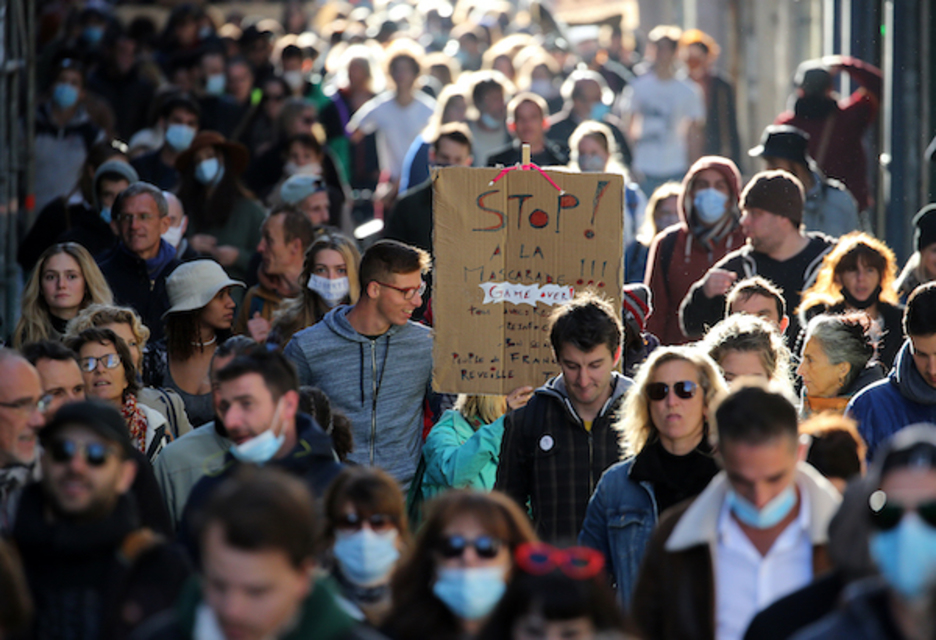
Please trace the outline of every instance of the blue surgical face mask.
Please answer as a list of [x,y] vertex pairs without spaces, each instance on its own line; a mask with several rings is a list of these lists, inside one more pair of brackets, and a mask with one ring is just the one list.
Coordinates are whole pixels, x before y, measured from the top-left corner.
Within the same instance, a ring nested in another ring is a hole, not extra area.
[[930,587],[936,583],[936,530],[927,524],[914,512],[906,514],[898,525],[891,530],[873,532],[869,539],[869,551],[881,574],[890,586],[906,599],[915,600],[928,594]]
[[217,74],[213,74],[206,77],[205,86],[206,93],[210,95],[217,96],[224,93],[226,86],[226,77],[224,73],[219,73]]
[[503,123],[492,115],[485,113],[481,113],[480,117],[480,121],[487,129],[494,130],[501,128],[503,125]]
[[727,497],[729,507],[736,517],[743,523],[757,529],[767,529],[776,525],[789,515],[797,501],[796,492],[792,484],[760,509],[730,488]]
[[400,555],[396,545],[398,533],[394,527],[379,533],[367,528],[351,533],[338,533],[332,550],[344,576],[354,584],[360,586],[373,586],[386,582]]
[[166,131],[165,138],[166,142],[175,152],[180,153],[189,148],[196,134],[195,128],[183,124],[175,123],[169,125]]
[[467,620],[477,620],[489,615],[500,600],[506,588],[503,567],[473,567],[471,568],[451,568],[439,569],[437,579],[433,586],[433,593],[440,600],[458,617]]
[[110,224],[112,220],[111,207],[102,207],[100,211],[100,215],[104,222]]
[[600,172],[604,171],[606,166],[605,159],[598,155],[594,154],[580,154],[578,158],[579,169],[584,172]]
[[600,101],[592,105],[590,115],[590,119],[596,121],[601,122],[606,115],[610,112],[610,107],[602,102]]
[[264,464],[272,460],[285,441],[285,434],[274,435],[272,427],[262,433],[242,443],[233,445],[230,449],[232,455],[240,461],[260,465]]
[[711,224],[719,220],[726,213],[726,204],[728,200],[728,196],[722,192],[712,188],[707,188],[696,192],[693,202],[694,208],[699,220],[706,224]]
[[74,86],[68,83],[58,83],[54,86],[52,99],[56,106],[62,109],[68,109],[75,105],[79,96],[79,90]]
[[343,277],[335,279],[329,279],[315,274],[311,274],[308,284],[308,288],[318,294],[331,307],[335,306],[349,294],[349,281],[347,277]]
[[218,158],[208,158],[196,164],[195,175],[196,180],[202,184],[207,185],[220,181],[223,174],[223,169],[220,165]]

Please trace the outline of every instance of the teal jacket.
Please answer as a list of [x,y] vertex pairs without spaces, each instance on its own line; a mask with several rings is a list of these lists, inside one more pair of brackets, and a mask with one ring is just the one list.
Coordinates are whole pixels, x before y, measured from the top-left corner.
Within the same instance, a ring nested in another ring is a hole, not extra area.
[[494,488],[504,430],[504,415],[488,425],[483,425],[476,431],[458,411],[447,410],[430,432],[423,447],[426,469],[422,484],[424,498],[428,499],[450,488],[471,488],[488,491]]

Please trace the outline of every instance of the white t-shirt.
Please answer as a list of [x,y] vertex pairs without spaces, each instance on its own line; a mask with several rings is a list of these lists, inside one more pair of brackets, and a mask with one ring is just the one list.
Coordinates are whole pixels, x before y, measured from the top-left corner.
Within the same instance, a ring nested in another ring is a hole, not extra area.
[[645,175],[659,177],[684,173],[688,168],[687,138],[689,126],[692,122],[705,120],[704,101],[700,87],[690,80],[678,77],[661,81],[651,69],[637,78],[627,86],[622,94],[620,106],[623,115],[631,114],[636,119],[634,131],[633,167]]
[[347,127],[351,130],[360,129],[366,134],[377,132],[378,161],[382,170],[389,170],[393,179],[399,179],[402,173],[404,159],[413,141],[426,125],[435,110],[435,101],[423,92],[416,89],[414,93],[414,100],[404,107],[398,103],[393,92],[385,92],[366,102],[352,118]]

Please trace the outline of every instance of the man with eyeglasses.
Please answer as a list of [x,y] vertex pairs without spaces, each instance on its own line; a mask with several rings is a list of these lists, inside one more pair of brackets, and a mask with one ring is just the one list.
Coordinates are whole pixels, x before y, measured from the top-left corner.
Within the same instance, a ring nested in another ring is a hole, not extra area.
[[720,461],[723,469],[694,501],[675,506],[662,515],[647,548],[634,592],[631,614],[642,636],[656,639],[740,640],[755,614],[782,597],[810,583],[814,577],[832,568],[828,555],[828,525],[842,498],[822,475],[803,461],[806,447],[798,441],[797,411],[784,394],[770,387],[755,385],[752,379],[751,385],[736,388],[719,403],[714,415]]
[[175,248],[161,237],[167,232],[171,223],[166,199],[160,189],[146,182],[135,182],[117,195],[112,208],[112,218],[117,228],[120,243],[110,251],[97,258],[98,264],[113,293],[116,304],[129,306],[135,309],[151,332],[150,340],[156,342],[164,336],[162,316],[170,307],[165,280],[179,264]]
[[11,536],[19,551],[36,609],[31,638],[126,638],[134,627],[151,615],[171,607],[189,573],[185,559],[151,530],[140,527],[135,502],[129,492],[138,469],[126,425],[118,410],[98,402],[81,402],[65,405],[40,433],[42,481],[25,487]]
[[38,431],[45,425],[44,411],[46,404],[42,399],[43,393],[39,375],[34,367],[18,353],[9,349],[0,349],[0,401],[0,537],[9,533],[23,486],[38,478],[39,471],[36,459]]
[[829,638],[879,639],[932,637],[934,596],[936,584],[936,427],[931,424],[917,424],[906,428],[881,447],[867,478],[867,485],[871,492],[866,502],[865,515],[869,524],[868,551],[880,574],[850,585],[843,605],[796,636],[797,640],[814,640]]
[[424,400],[429,392],[432,368],[432,340],[429,328],[411,320],[412,315],[422,304],[426,286],[422,278],[429,265],[429,256],[425,251],[393,240],[380,240],[363,254],[360,267],[360,299],[352,306],[339,306],[328,313],[322,321],[296,334],[283,351],[297,367],[301,384],[319,387],[352,423],[355,450],[347,458],[354,463],[382,467],[406,488],[410,484],[421,453]]

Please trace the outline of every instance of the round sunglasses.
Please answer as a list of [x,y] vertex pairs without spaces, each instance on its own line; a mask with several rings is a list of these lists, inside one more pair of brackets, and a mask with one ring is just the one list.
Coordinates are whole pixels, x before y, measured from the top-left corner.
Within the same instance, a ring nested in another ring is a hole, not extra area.
[[650,383],[646,386],[646,392],[651,401],[660,401],[665,399],[668,395],[671,387],[677,397],[684,399],[690,399],[695,395],[699,387],[697,383],[690,381],[678,381],[671,386],[665,383],[660,382]]
[[469,546],[473,547],[478,557],[485,559],[494,559],[498,554],[502,544],[500,540],[488,535],[483,535],[473,540],[460,535],[453,535],[443,538],[439,543],[437,549],[441,556],[445,558],[450,559],[461,557]]

